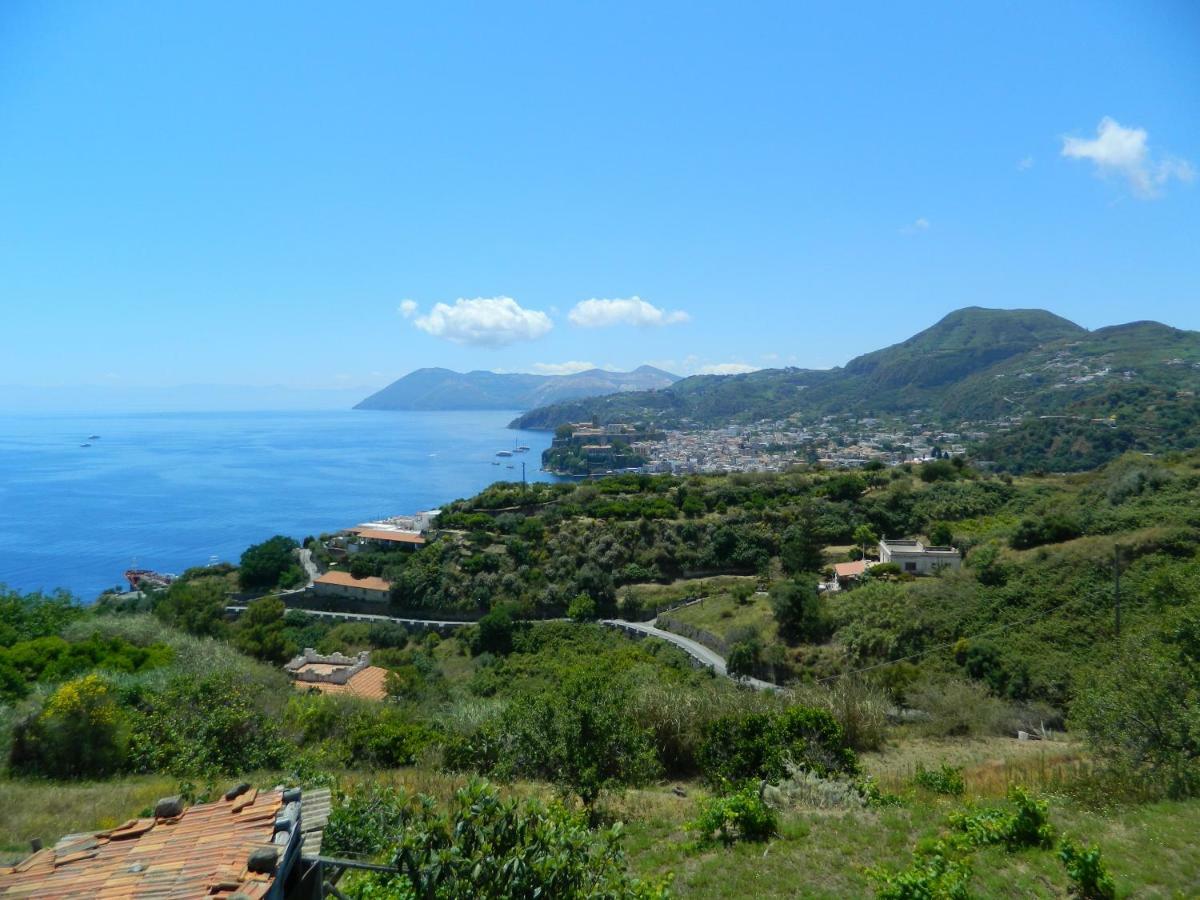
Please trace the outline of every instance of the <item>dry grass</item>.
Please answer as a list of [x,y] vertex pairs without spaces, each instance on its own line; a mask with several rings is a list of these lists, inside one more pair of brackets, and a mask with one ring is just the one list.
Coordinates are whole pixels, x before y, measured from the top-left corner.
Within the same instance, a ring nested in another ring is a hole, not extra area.
[[670,618],[710,632],[725,640],[736,629],[753,628],[758,632],[764,642],[768,644],[777,641],[777,626],[766,596],[754,594],[745,604],[739,604],[726,593],[719,593],[707,597],[699,603],[672,611]]
[[177,792],[177,780],[160,776],[141,776],[103,782],[81,782],[66,784],[46,781],[0,780],[0,853],[16,859],[28,853],[30,839],[39,838],[48,846],[65,834],[110,828],[137,814],[160,798]]
[[879,752],[862,754],[861,759],[865,770],[874,777],[886,791],[900,792],[910,787],[918,765],[931,769],[946,765],[962,767],[968,795],[978,797],[1002,797],[1011,784],[1021,784],[1040,792],[1059,790],[1071,777],[1089,770],[1090,764],[1082,755],[1078,746],[1068,741],[1058,742],[1022,741],[1001,737],[989,737],[966,740],[911,737],[890,745]]

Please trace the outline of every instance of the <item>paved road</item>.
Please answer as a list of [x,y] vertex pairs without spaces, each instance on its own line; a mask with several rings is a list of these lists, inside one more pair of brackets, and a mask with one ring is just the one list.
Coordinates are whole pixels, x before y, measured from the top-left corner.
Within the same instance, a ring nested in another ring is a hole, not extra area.
[[300,563],[306,572],[308,580],[307,585],[310,588],[320,573],[312,558],[311,550],[304,548],[298,548],[298,555]]
[[[679,647],[703,665],[722,676],[729,677],[724,658],[711,649],[695,641],[678,634],[658,628],[652,623],[631,622],[623,619],[602,620],[606,626],[620,629],[628,633],[658,638]],[[779,690],[779,686],[772,683],[749,677],[742,677],[734,679],[758,690]]]
[[[457,620],[438,620],[403,618],[375,614],[304,609],[297,607],[289,607],[289,611],[293,609],[309,615],[343,621],[384,622],[398,623],[407,627],[439,630],[456,628],[474,624],[473,622]],[[226,606],[227,611],[239,614],[245,611],[247,607],[243,605]]]

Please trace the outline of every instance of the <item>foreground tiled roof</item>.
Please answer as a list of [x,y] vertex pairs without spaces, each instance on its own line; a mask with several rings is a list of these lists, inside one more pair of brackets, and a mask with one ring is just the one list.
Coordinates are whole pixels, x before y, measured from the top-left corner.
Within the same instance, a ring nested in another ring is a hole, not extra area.
[[297,680],[293,682],[294,686],[302,690],[313,689],[326,693],[339,693],[350,694],[372,700],[384,700],[387,695],[385,686],[387,670],[376,666],[369,666],[354,674],[345,684],[325,682],[313,682]]
[[246,864],[251,851],[275,846],[282,854],[283,848],[271,843],[275,818],[282,805],[282,792],[258,793],[253,790],[231,800],[192,806],[175,819],[132,819],[113,830],[66,837],[54,847],[40,850],[11,868],[0,867],[0,900],[27,898],[44,900],[125,900],[224,897],[240,892],[252,898],[265,898],[276,876],[249,872]]

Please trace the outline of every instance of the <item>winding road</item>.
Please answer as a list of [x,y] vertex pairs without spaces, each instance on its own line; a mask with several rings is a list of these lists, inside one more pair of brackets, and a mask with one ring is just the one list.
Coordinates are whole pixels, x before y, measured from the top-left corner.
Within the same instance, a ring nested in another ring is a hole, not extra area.
[[732,678],[736,681],[758,690],[776,691],[780,689],[778,685],[750,677],[737,677],[729,675],[724,658],[711,649],[698,642],[675,633],[658,628],[654,623],[633,622],[621,619],[601,620],[604,625],[621,630],[633,636],[658,638],[672,644],[681,649],[702,665],[711,669],[719,675]]

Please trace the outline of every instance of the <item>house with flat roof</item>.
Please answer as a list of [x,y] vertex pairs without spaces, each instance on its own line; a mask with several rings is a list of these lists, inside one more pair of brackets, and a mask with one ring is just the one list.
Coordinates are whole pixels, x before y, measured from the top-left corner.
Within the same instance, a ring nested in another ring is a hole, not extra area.
[[382,578],[372,576],[361,578],[354,578],[348,571],[330,570],[314,579],[312,590],[317,596],[368,601],[385,603],[389,600],[391,584]]
[[364,525],[349,530],[354,539],[349,548],[352,552],[358,549],[416,549],[426,544],[426,539],[422,534],[413,531]]
[[942,569],[959,569],[961,565],[961,553],[957,548],[951,547],[927,546],[917,539],[885,539],[879,542],[879,560],[881,564],[892,563],[898,565],[903,573],[918,575],[928,575]]

